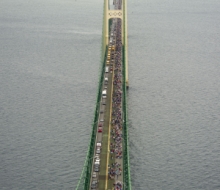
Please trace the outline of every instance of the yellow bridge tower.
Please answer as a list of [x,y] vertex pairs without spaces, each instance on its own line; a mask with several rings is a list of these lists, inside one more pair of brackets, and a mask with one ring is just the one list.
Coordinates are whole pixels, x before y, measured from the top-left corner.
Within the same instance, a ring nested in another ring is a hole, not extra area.
[[[105,0],[104,3],[104,9],[103,28],[103,41],[102,48],[103,46],[102,53],[102,61],[104,61],[105,53],[105,49],[106,47],[109,43],[109,20],[113,18],[118,18],[122,20],[122,42],[124,50],[124,54],[125,72],[126,85],[127,87],[129,86],[128,81],[128,49],[127,30],[127,0],[122,0],[122,9],[118,10],[110,10],[109,5],[109,0]],[[115,4],[117,1],[117,0],[113,0]]]

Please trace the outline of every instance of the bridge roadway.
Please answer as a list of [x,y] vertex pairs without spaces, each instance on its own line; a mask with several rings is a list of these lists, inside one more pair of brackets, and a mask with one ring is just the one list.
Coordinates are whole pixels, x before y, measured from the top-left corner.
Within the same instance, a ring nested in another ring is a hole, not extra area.
[[[122,159],[117,157],[114,151],[118,148],[114,147],[116,144],[111,135],[115,130],[112,126],[112,110],[117,109],[112,102],[113,100],[113,93],[117,90],[114,84],[114,75],[118,72],[115,68],[116,62],[115,64],[116,52],[116,42],[117,38],[116,30],[117,24],[117,19],[113,19],[113,22],[111,28],[111,44],[108,45],[106,61],[105,66],[105,71],[102,83],[102,94],[106,89],[106,96],[102,95],[101,99],[100,104],[99,117],[97,125],[97,131],[94,154],[92,160],[93,158],[93,162],[92,173],[90,183],[90,189],[105,190],[114,189],[114,184],[118,181],[123,182],[123,171],[122,173],[123,166]],[[110,170],[115,171],[114,175],[109,174]],[[122,141],[118,145],[122,147]],[[119,166],[114,166],[115,162]],[[97,160],[100,160],[99,165]]]

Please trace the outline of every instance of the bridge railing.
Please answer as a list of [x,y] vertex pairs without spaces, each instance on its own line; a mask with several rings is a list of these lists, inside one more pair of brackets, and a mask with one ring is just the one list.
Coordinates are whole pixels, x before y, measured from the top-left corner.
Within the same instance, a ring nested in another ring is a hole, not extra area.
[[90,141],[87,153],[86,158],[81,175],[81,176],[77,185],[76,190],[85,190],[89,189],[90,185],[90,181],[92,168],[93,162],[94,151],[96,139],[97,130],[98,120],[99,115],[100,105],[102,90],[102,86],[104,75],[105,70],[105,66],[107,50],[107,45],[105,48],[105,55],[104,62],[101,63],[101,69],[99,78],[99,82],[97,95],[96,106],[94,116],[94,120],[92,125],[92,129]]
[[[92,127],[91,137],[90,142],[87,153],[86,158],[81,175],[77,185],[76,190],[85,190],[89,189],[90,183],[91,174],[92,168],[92,164],[94,152],[96,136],[97,126],[99,111],[100,108],[101,92],[102,94],[101,90],[104,74],[105,65],[106,59],[107,49],[107,45],[105,39],[105,15],[104,11],[103,12],[103,21],[102,36],[101,51],[100,56],[101,54],[101,64],[99,74],[99,82],[97,94],[96,106],[94,115],[94,119]],[[103,6],[103,11],[105,8],[105,3],[107,2],[104,2]]]
[[123,184],[124,188],[122,189],[131,190],[131,186],[130,169],[129,150],[128,137],[128,132],[127,107],[127,94],[126,77],[126,70],[125,53],[126,49],[124,48],[127,46],[123,46],[123,121],[124,119],[123,128],[123,139],[124,137],[123,146]]

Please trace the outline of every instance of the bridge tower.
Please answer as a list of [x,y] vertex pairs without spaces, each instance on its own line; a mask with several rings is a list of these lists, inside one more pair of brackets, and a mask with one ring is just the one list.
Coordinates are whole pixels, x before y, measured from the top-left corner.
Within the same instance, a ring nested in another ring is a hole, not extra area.
[[[102,53],[102,61],[104,61],[106,47],[109,43],[109,20],[113,18],[120,18],[122,21],[122,43],[124,50],[124,60],[123,60],[125,64],[125,76],[127,89],[129,87],[128,80],[128,49],[127,30],[127,0],[121,0],[122,2],[122,9],[120,10],[110,10],[109,5],[109,0],[104,0],[104,6],[103,25],[103,35],[102,43],[103,41],[102,48],[103,46]],[[113,0],[114,2],[115,4],[117,0]]]

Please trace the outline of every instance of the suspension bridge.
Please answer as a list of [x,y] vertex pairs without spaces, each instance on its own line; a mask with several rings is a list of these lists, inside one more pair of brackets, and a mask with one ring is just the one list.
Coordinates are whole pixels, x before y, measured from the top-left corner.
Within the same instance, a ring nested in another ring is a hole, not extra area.
[[86,157],[81,175],[75,190],[87,190],[91,189],[102,190],[131,190],[130,167],[129,158],[128,135],[126,92],[129,86],[128,77],[128,58],[127,53],[128,49],[127,36],[127,0],[104,0],[103,22],[102,37],[101,70],[94,117],[94,121],[92,127],[91,137]]

